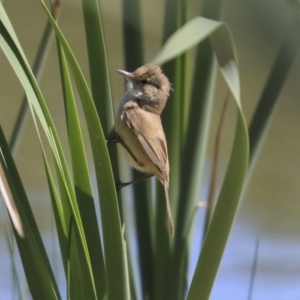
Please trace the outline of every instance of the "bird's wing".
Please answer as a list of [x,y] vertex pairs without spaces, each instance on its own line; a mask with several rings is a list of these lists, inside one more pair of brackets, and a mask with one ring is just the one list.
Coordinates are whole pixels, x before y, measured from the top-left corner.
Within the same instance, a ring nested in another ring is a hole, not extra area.
[[161,173],[165,192],[167,211],[169,219],[170,228],[172,236],[174,236],[174,226],[170,204],[168,191],[169,183],[169,164],[168,160],[167,147],[165,135],[162,126],[160,116],[146,111],[138,108],[133,108],[125,110],[123,117],[127,125],[137,137],[143,148],[153,163],[158,169]]
[[150,113],[141,109],[136,108],[132,108],[124,111],[124,119],[127,125],[137,137],[143,148],[153,163],[159,170],[162,173],[164,180],[168,181],[169,166],[166,141],[161,122],[160,116],[155,114]]

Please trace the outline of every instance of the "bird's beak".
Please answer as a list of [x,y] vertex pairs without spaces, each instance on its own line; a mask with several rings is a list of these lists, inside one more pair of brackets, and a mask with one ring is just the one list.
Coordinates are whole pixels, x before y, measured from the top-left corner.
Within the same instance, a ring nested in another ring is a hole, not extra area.
[[122,70],[118,69],[116,69],[117,72],[123,76],[128,80],[134,79],[133,78],[133,77],[132,73]]

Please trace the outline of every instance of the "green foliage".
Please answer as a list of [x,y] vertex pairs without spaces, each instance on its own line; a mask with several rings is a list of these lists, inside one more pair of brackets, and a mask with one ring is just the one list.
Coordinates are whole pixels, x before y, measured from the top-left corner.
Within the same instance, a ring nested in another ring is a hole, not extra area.
[[[211,291],[234,219],[247,173],[249,150],[248,132],[241,105],[239,74],[234,44],[228,27],[217,20],[220,12],[220,0],[204,1],[203,16],[189,20],[190,11],[189,1],[166,1],[166,14],[164,22],[164,43],[151,63],[161,65],[173,84],[175,91],[171,96],[163,115],[163,123],[168,141],[171,170],[170,196],[176,229],[174,240],[170,236],[165,207],[164,195],[161,185],[148,181],[133,187],[137,234],[134,241],[127,239],[124,231],[134,231],[124,222],[121,194],[116,192],[115,184],[119,179],[119,163],[115,146],[107,146],[106,141],[113,129],[114,117],[104,38],[98,2],[94,0],[82,0],[91,85],[90,89],[74,55],[56,21],[44,2],[39,0],[56,35],[64,102],[70,154],[64,153],[54,124],[46,103],[3,6],[0,3],[0,46],[18,77],[25,91],[42,149],[54,214],[67,287],[68,299],[138,299],[138,290],[142,292],[144,299],[208,299]],[[194,230],[194,223],[205,157],[217,65],[220,69],[233,97],[237,113],[234,140],[227,170],[213,215],[206,232],[191,285],[187,284],[188,263]],[[0,129],[0,142],[1,152],[6,165],[6,173],[24,229],[25,239],[15,234],[30,291],[34,299],[64,299],[60,294],[25,192],[2,131]],[[144,63],[143,34],[141,27],[140,0],[123,1],[124,52],[126,69],[130,71]],[[84,113],[91,145],[97,184],[96,191],[92,190],[90,174],[72,83],[69,70],[74,80]],[[191,77],[189,49],[197,46],[194,75]],[[101,225],[99,229],[94,200],[96,192],[99,196],[101,219]],[[129,258],[136,242],[140,256],[135,261]],[[46,155],[44,134],[47,138],[51,151],[51,157]],[[258,127],[254,134],[262,134],[264,126]],[[71,169],[67,166],[66,157],[70,157]],[[54,172],[50,166],[50,159],[54,161]],[[288,60],[286,70],[287,74],[291,64]],[[273,99],[279,94],[277,89]],[[286,77],[280,81],[282,86]],[[265,121],[270,117],[266,114]],[[269,98],[264,94],[263,99]],[[153,204],[155,198],[155,211]]]

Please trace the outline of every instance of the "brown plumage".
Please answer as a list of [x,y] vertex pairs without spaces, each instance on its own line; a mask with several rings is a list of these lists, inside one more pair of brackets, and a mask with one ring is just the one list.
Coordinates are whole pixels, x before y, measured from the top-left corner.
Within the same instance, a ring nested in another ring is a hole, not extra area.
[[144,65],[136,70],[132,73],[120,70],[116,70],[127,79],[127,91],[121,99],[118,110],[115,129],[122,141],[135,157],[133,157],[127,151],[127,157],[135,168],[143,172],[155,175],[161,182],[164,185],[167,209],[172,237],[174,234],[174,228],[168,193],[169,183],[169,166],[167,146],[165,135],[163,130],[160,116],[164,108],[169,95],[170,87],[169,81],[158,66],[148,65]]

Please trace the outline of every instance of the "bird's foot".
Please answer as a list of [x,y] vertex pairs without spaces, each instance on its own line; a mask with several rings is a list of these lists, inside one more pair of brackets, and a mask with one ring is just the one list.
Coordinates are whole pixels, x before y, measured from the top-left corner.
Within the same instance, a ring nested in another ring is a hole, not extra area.
[[133,180],[129,182],[124,182],[118,181],[120,182],[116,183],[116,190],[119,191],[124,187],[128,186],[132,184],[138,183],[143,181],[154,176],[153,174],[148,174],[143,177]]

